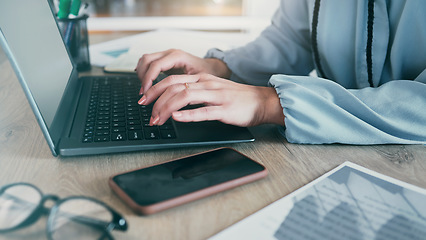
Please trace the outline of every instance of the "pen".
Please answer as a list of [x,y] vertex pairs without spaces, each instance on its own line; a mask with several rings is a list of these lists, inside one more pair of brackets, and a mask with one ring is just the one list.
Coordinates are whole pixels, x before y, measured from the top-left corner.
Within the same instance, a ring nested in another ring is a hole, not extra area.
[[70,12],[71,4],[71,0],[60,0],[59,5],[58,18],[68,18],[68,16]]
[[88,7],[90,5],[86,2],[83,2],[81,5],[79,12],[80,15],[85,15]]
[[70,9],[70,13],[75,16],[78,16],[81,4],[81,0],[72,0],[72,1]]
[[71,21],[66,24],[66,28],[64,36],[64,41],[67,46],[71,49],[72,34],[74,30],[74,24],[75,26],[74,22]]

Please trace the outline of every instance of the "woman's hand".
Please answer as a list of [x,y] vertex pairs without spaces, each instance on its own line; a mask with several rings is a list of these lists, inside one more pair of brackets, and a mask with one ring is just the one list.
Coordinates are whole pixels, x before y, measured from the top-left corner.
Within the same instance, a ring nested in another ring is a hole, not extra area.
[[[274,88],[268,87],[262,87],[240,84],[208,74],[200,74],[196,75],[173,75],[166,78],[149,89],[139,101],[139,104],[145,105],[151,103],[157,99],[152,111],[151,125],[161,125],[172,116],[176,121],[187,122],[195,121],[218,120],[225,123],[240,126],[253,126],[265,123],[272,123],[284,125],[284,119],[283,110],[280,104],[278,96]],[[179,110],[188,105],[193,105],[195,104],[203,104],[203,106],[195,109],[185,110]]]
[[158,76],[162,72],[178,74],[191,74],[208,73],[217,76],[228,78],[231,73],[225,63],[217,59],[205,59],[197,57],[180,50],[171,49],[166,51],[143,55],[139,60],[135,70],[141,82],[141,87],[140,94],[146,93],[151,87],[153,82]]

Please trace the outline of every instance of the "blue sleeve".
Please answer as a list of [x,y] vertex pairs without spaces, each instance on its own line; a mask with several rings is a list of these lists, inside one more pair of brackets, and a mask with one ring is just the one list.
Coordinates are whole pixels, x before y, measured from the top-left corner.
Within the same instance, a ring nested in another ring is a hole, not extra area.
[[266,86],[271,76],[278,73],[296,75],[307,75],[313,70],[314,66],[311,54],[309,16],[307,2],[299,0],[291,1],[281,1],[280,7],[275,13],[271,25],[264,30],[258,38],[242,47],[223,52],[217,49],[212,49],[207,53],[206,57],[212,57],[220,59],[224,61],[232,71],[232,80],[243,83],[261,86]]
[[314,144],[331,143],[356,144],[364,145],[369,144],[426,144],[426,69],[415,81],[409,80],[397,80],[388,82],[376,88],[366,88],[353,90],[344,88],[335,82],[319,78],[302,76],[275,75],[271,78],[270,83],[278,93],[285,117],[285,136],[289,142]]

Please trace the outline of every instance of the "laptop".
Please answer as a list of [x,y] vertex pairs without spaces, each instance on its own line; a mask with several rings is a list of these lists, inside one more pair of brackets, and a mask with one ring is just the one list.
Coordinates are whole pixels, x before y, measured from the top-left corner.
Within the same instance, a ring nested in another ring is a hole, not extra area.
[[0,0],[0,42],[8,57],[20,82],[53,155],[70,156],[112,153],[172,148],[248,142],[255,140],[247,128],[238,127],[224,124],[217,121],[210,121],[194,123],[186,123],[176,122],[171,119],[163,126],[153,127],[146,123],[151,110],[149,106],[145,107],[137,105],[139,85],[139,81],[134,75],[95,76],[79,77],[77,69],[64,43],[51,5],[48,0]]

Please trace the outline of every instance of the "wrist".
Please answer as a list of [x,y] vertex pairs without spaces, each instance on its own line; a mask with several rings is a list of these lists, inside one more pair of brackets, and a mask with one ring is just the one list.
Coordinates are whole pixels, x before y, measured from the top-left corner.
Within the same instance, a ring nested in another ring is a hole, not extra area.
[[262,87],[263,89],[263,96],[264,100],[263,111],[263,120],[262,122],[266,124],[266,123],[275,124],[283,126],[285,125],[284,119],[285,119],[282,106],[281,107],[280,99],[274,87]]
[[215,58],[208,58],[204,59],[208,66],[209,72],[211,74],[222,78],[229,79],[231,75],[232,72],[231,71],[226,64],[226,63],[219,59]]

